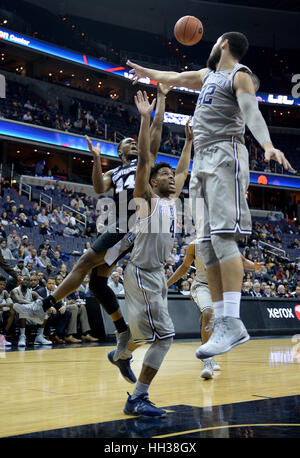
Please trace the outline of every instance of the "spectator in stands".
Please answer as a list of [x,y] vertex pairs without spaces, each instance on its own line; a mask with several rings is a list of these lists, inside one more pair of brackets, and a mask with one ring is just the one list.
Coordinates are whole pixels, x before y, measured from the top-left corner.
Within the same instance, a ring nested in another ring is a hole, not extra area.
[[271,287],[268,283],[265,287],[263,295],[263,297],[274,297],[274,293],[272,293],[271,288]]
[[62,263],[59,270],[58,274],[62,276],[64,280],[64,278],[68,275],[67,265],[64,263]]
[[260,283],[256,282],[253,285],[252,291],[251,289],[250,291],[250,295],[253,297],[262,297],[261,291],[261,287]]
[[29,271],[24,265],[24,260],[23,258],[19,258],[15,267],[14,266],[14,270],[20,270],[22,277],[27,276],[29,276]]
[[[72,316],[67,329],[67,335],[64,340],[68,343],[79,343],[83,341],[86,342],[95,342],[100,339],[95,338],[90,335],[90,330],[91,330],[86,309],[85,302],[86,297],[84,293],[78,290],[81,288],[77,288],[76,291],[67,297],[67,306],[68,310],[72,312]],[[77,333],[77,321],[79,320],[81,327],[81,339],[77,339],[74,337]]]
[[44,208],[42,208],[40,213],[37,216],[37,222],[40,224],[49,223],[49,220],[47,215],[46,214],[46,209]]
[[9,225],[8,215],[6,211],[3,211],[1,215],[1,224],[5,226]]
[[172,251],[171,255],[173,258],[176,264],[179,260],[179,256],[177,252],[177,248],[176,247],[172,249]]
[[19,216],[16,205],[12,205],[10,212],[8,213],[8,217],[12,225],[14,221],[15,223],[13,224],[18,224],[19,218]]
[[62,211],[62,212],[61,216],[59,220],[60,224],[62,224],[66,226],[68,225],[69,221],[69,217],[66,211]]
[[52,266],[58,271],[63,263],[63,261],[60,256],[60,251],[56,250],[54,252],[54,256],[52,257],[51,262]]
[[121,266],[117,266],[116,269],[117,273],[118,271],[119,277],[119,284],[120,282],[123,286],[124,281],[123,268]]
[[51,261],[49,257],[47,255],[47,250],[44,248],[43,248],[40,253],[39,259],[44,266],[47,267],[49,265],[51,265]]
[[[60,302],[57,304],[58,308],[56,313],[51,313],[45,327],[45,335],[49,337],[52,342],[56,344],[63,344],[66,336],[66,332],[72,316],[71,311],[67,310],[67,307]],[[49,277],[46,282],[46,286],[39,289],[38,293],[41,297],[45,298],[55,290],[56,286],[54,277]],[[54,332],[51,334],[51,329],[54,328]]]
[[282,298],[287,297],[284,285],[282,284],[280,284],[277,289],[277,292],[276,297]]
[[27,100],[25,104],[24,103],[24,108],[25,108],[30,111],[35,110],[34,106],[31,104],[30,100]]
[[32,122],[33,120],[32,116],[29,110],[28,112],[27,110],[26,114],[25,112],[22,118],[24,122]]
[[296,298],[300,298],[300,286],[296,286],[296,287],[295,291],[291,294],[291,296]]
[[182,295],[189,296],[190,294],[190,282],[188,281],[183,281],[181,284],[180,292]]
[[55,276],[56,287],[57,285],[58,287],[63,280],[63,277],[59,274]]
[[8,214],[11,211],[12,203],[10,195],[7,195],[5,199],[5,201],[2,206],[3,206],[3,208]]
[[25,257],[24,262],[25,268],[28,264],[28,263],[32,264],[32,267],[36,269],[36,268],[40,267],[44,269],[45,269],[45,266],[38,257],[37,255],[37,251],[34,247],[29,255]]
[[[48,316],[45,312],[45,316],[44,320],[37,319],[28,321],[20,312],[19,314],[19,319],[20,333],[18,342],[18,346],[26,346],[26,340],[25,331],[26,323],[37,324],[39,325],[38,331],[34,343],[36,345],[51,345],[52,343],[45,338],[44,333],[44,329]],[[15,288],[11,292],[11,298],[13,302],[15,307],[17,303],[24,304],[29,303],[33,301],[41,298],[37,293],[31,290],[30,285],[30,278],[27,276],[25,276],[22,281],[21,285]]]
[[82,199],[80,199],[79,195],[76,195],[71,201],[70,205],[75,208],[76,204],[78,205],[79,209],[81,209],[85,207],[83,202]]
[[116,296],[117,295],[124,294],[124,289],[122,284],[120,283],[119,278],[119,274],[117,271],[113,271],[108,281],[108,286],[112,289]]
[[20,213],[19,216],[18,225],[21,227],[31,227],[34,225],[30,221],[25,214],[26,213]]
[[32,271],[30,274],[30,286],[32,290],[37,292],[41,287],[39,283],[39,279],[36,271]]
[[17,233],[15,232],[10,235],[7,240],[7,246],[10,250],[14,258],[16,259],[19,257],[18,254],[18,250],[21,245],[20,239]]
[[2,332],[0,334],[0,345],[11,346],[11,342],[7,341],[7,337],[9,330],[14,322],[15,316],[15,312],[13,308],[13,303],[8,292],[7,292],[5,288],[6,282],[5,277],[0,275],[0,320],[3,324],[2,328]]
[[78,237],[80,232],[79,229],[74,227],[70,221],[66,227],[65,227],[63,231],[63,235],[66,237]]
[[43,175],[43,171],[45,166],[45,161],[39,161],[36,163],[35,170],[35,176],[41,176]]
[[2,238],[6,239],[7,237],[7,235],[5,231],[5,226],[3,226],[0,222],[0,238]]
[[91,296],[91,292],[89,288],[89,284],[90,278],[89,280],[89,275],[86,275],[82,283],[79,288],[79,292],[80,292],[84,293],[86,297],[90,297]]
[[7,247],[7,243],[5,239],[2,239],[0,243],[0,247],[1,253],[4,259],[7,260],[15,260],[15,259],[12,254],[10,249]]
[[242,291],[242,296],[251,296],[250,291],[251,287],[251,283],[248,281],[244,281]]
[[44,278],[44,272],[42,271],[37,271],[37,277],[39,282],[39,286],[41,287],[45,287],[46,285],[46,280]]
[[89,242],[85,242],[83,252],[84,253],[91,247],[91,243]]

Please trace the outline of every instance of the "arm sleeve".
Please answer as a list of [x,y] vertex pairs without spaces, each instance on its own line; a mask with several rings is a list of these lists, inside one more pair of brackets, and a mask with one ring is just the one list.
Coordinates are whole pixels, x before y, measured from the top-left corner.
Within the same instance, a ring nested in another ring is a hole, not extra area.
[[271,141],[267,125],[260,111],[258,106],[258,102],[255,96],[251,94],[245,93],[240,95],[237,99],[240,108],[245,120],[246,124],[255,138],[259,142],[262,147],[267,142],[271,142]]

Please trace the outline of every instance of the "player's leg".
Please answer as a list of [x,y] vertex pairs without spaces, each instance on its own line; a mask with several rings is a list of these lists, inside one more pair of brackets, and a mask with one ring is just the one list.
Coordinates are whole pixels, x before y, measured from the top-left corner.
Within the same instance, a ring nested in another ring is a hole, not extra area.
[[[242,259],[236,241],[237,234],[246,234],[251,232],[251,217],[245,197],[246,190],[248,185],[248,169],[247,165],[248,153],[244,148],[239,149],[228,142],[221,142],[213,155],[216,166],[214,172],[207,178],[205,193],[211,231],[211,245],[220,266],[220,275],[218,283],[221,279],[224,307],[224,316],[216,321],[213,334],[207,343],[196,351],[196,355],[200,358],[207,357],[226,352],[237,345],[245,342],[250,338],[239,316],[243,271]],[[226,167],[220,166],[226,162]]]
[[110,275],[115,267],[115,265],[109,266],[104,264],[93,269],[90,278],[89,287],[95,297],[112,320],[116,329],[117,347],[114,353],[114,360],[118,360],[126,350],[130,337],[130,329],[125,321],[116,296],[113,290],[108,286],[108,279]]
[[[196,281],[192,284],[191,293],[193,298],[199,308],[201,315],[200,319],[201,331],[201,340],[203,345],[208,341],[212,333],[214,324],[214,310],[212,300],[208,286],[208,285]],[[202,360],[203,362],[203,367],[200,376],[205,379],[213,379],[213,370],[220,370],[220,367],[213,358],[206,358]]]
[[129,395],[123,412],[129,415],[144,415],[156,417],[163,417],[167,414],[164,410],[156,407],[149,400],[148,390],[162,363],[173,341],[173,336],[165,339],[156,339],[149,347],[145,355],[141,372],[132,395]]

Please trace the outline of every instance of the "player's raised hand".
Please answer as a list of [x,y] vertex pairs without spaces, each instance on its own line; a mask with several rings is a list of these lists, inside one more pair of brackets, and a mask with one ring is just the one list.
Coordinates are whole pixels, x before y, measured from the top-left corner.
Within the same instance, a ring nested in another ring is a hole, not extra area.
[[278,149],[277,149],[272,146],[272,147],[267,148],[265,151],[265,162],[269,162],[270,160],[274,160],[276,161],[283,166],[285,170],[294,171],[294,170],[289,162],[286,158],[283,152]]
[[261,274],[262,270],[264,266],[264,263],[262,262],[257,262],[255,259],[254,264],[254,270],[260,274]]
[[135,103],[139,112],[140,112],[141,116],[150,116],[155,106],[156,101],[155,97],[150,105],[146,91],[138,91],[136,96],[134,96]]
[[93,146],[91,141],[89,137],[86,135],[85,137],[87,141],[90,152],[93,154],[94,158],[96,158],[100,157],[101,152],[100,147],[100,142],[99,144],[98,142],[96,147]]
[[134,85],[142,78],[147,77],[146,68],[143,67],[130,61],[131,60],[127,60],[126,65],[127,65],[133,68],[128,72],[133,74],[133,85]]
[[188,141],[192,141],[193,139],[193,131],[191,125],[190,127],[191,117],[189,117],[187,122],[185,126],[185,132],[186,140]]

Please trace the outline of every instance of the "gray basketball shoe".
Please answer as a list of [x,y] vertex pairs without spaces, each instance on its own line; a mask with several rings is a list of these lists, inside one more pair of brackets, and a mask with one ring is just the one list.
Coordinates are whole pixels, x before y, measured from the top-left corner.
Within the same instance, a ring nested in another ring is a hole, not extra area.
[[225,353],[232,349],[232,348],[249,340],[249,335],[242,321],[238,318],[227,316],[222,316],[215,321],[214,329],[212,334],[209,340],[205,344],[200,346],[196,351],[196,358],[202,359],[212,357],[216,355]]

